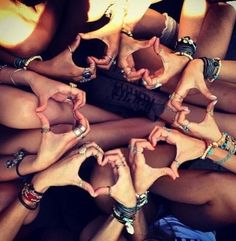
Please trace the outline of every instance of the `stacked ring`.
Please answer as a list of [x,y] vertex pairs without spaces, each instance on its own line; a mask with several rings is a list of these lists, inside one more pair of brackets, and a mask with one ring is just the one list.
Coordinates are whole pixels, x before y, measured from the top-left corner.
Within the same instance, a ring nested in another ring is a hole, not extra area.
[[82,135],[86,130],[86,128],[82,125],[80,123],[80,125],[73,129],[74,134],[78,137],[81,137]]

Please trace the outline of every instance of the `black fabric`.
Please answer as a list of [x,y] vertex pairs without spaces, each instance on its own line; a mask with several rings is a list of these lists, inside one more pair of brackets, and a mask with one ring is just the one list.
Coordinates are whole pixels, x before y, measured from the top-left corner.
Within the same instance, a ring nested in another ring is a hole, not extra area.
[[120,72],[120,69],[116,67],[112,67],[109,71],[99,71],[97,78],[89,82],[84,84],[80,84],[78,87],[84,89],[87,93],[87,99],[88,103],[95,105],[112,112],[120,115],[124,117],[137,117],[139,116],[146,117],[153,121],[156,121],[164,110],[165,105],[168,100],[168,95],[158,90],[148,90],[144,87],[138,84],[130,83],[124,80]]

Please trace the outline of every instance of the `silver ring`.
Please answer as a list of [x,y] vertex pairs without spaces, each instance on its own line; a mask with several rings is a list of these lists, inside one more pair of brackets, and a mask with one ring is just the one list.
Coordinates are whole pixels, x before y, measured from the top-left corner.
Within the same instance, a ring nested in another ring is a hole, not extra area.
[[80,125],[73,129],[74,134],[78,137],[81,137],[82,135],[86,130],[86,128],[82,125],[80,123]]
[[182,130],[186,133],[188,133],[190,131],[189,126],[190,122],[188,120],[184,120],[188,123],[181,125]]
[[150,87],[150,89],[154,89],[158,88],[162,86],[162,83],[161,83],[157,80],[154,86],[152,87]]
[[87,150],[86,146],[83,146],[78,149],[78,153],[82,155],[86,155],[85,154]]
[[46,133],[50,132],[50,128],[46,127],[42,127],[44,128],[41,128],[41,133]]
[[177,168],[182,164],[178,161],[176,160],[174,161],[175,163]]
[[90,70],[90,68],[84,68],[84,70],[82,74],[82,79],[78,82],[83,83],[85,83],[90,81],[92,76],[92,74]]

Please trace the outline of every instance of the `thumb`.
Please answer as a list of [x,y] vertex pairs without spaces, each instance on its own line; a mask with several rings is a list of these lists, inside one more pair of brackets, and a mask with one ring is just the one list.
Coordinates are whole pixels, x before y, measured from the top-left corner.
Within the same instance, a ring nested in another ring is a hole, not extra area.
[[215,106],[218,100],[213,100],[215,101],[210,102],[207,107],[207,113],[211,113],[209,114],[213,115]]
[[215,100],[218,98],[210,92],[205,83],[204,86],[201,86],[200,90],[203,95],[207,98],[211,100]]
[[160,42],[159,38],[156,38],[154,43],[153,46],[155,53],[159,55],[160,51]]
[[76,39],[70,44],[70,46],[73,53],[78,47],[80,43],[81,39],[80,35],[77,35]]
[[175,161],[173,161],[170,168],[173,172],[175,176],[175,177],[179,177],[178,169],[179,165],[179,163],[176,159]]
[[108,186],[106,187],[100,187],[95,190],[95,197],[102,195],[109,195],[110,193],[110,187]]
[[46,110],[48,102],[48,97],[46,96],[39,96],[39,105],[36,109],[36,112],[42,112]]

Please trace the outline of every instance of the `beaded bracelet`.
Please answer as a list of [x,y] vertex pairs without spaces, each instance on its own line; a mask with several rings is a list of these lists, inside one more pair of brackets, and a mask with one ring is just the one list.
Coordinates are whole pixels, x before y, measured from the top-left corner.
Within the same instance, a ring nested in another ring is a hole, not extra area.
[[25,183],[25,184],[18,196],[18,198],[21,204],[26,207],[26,208],[30,210],[34,210],[37,209],[39,203],[43,196],[43,193],[42,193],[35,191],[35,190],[32,184],[28,183]]
[[192,60],[193,58],[192,56],[195,54],[196,50],[196,44],[189,36],[185,36],[185,37],[179,39],[176,44],[175,49],[175,53],[176,55],[185,56]]
[[41,61],[43,60],[41,56],[37,55],[38,56],[33,56],[29,58],[25,58],[17,57],[14,61],[13,66],[18,69],[23,69],[27,70],[28,65],[34,60],[38,60]]

